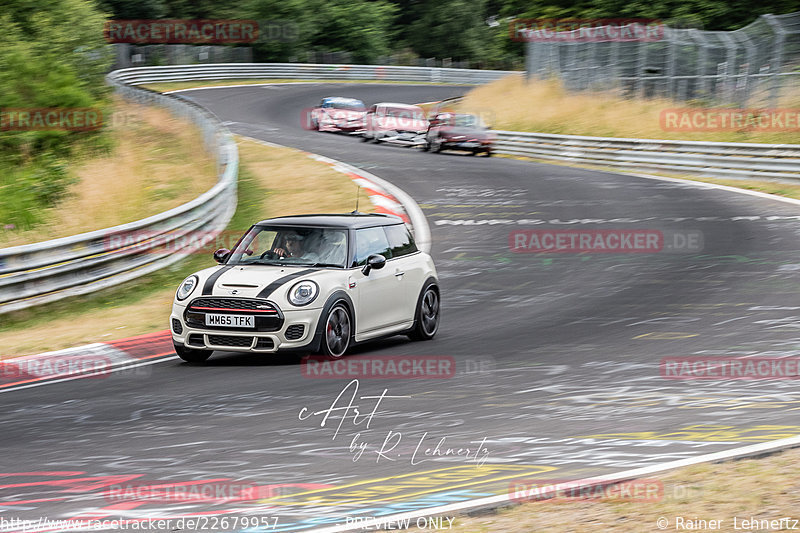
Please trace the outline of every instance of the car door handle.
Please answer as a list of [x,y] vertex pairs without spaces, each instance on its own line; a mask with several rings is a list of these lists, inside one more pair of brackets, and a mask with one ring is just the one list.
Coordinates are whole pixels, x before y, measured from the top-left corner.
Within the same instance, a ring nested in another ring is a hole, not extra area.
[[403,276],[404,274],[404,272],[397,271],[394,275],[397,277]]

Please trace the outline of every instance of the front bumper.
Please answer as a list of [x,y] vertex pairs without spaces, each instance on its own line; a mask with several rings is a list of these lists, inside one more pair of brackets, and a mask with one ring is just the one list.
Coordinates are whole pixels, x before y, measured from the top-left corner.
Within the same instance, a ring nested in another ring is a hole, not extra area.
[[364,131],[364,125],[362,121],[358,123],[320,123],[320,130],[325,131],[340,132],[344,132],[351,133],[360,132]]
[[284,350],[292,350],[307,347],[313,343],[321,309],[308,309],[287,311],[283,311],[284,323],[278,331],[258,331],[241,328],[202,328],[188,325],[184,317],[185,307],[174,305],[170,319],[172,338],[175,343],[194,349],[257,353],[273,353]]
[[427,142],[425,138],[425,132],[409,131],[386,131],[378,138],[384,142],[391,142],[399,144],[412,145],[423,145]]
[[443,141],[442,144],[443,148],[447,149],[456,150],[481,151],[491,151],[491,144],[478,142],[479,141]]

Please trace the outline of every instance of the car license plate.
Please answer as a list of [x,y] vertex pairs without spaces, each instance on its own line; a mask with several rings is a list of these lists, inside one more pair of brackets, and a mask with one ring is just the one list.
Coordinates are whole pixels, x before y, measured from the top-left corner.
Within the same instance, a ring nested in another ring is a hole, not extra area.
[[254,328],[254,316],[242,315],[214,314],[206,314],[205,324],[208,326],[222,326],[235,327]]

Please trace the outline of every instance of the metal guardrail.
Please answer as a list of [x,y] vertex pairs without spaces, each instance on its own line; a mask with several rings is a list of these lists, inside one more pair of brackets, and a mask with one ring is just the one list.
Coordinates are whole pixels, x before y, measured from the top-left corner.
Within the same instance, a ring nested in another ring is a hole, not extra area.
[[[38,243],[0,249],[0,314],[114,286],[173,264],[202,244],[193,239],[180,239],[185,235],[200,229],[211,238],[224,228],[233,216],[237,201],[238,151],[230,133],[212,113],[181,98],[129,86],[112,72],[106,79],[123,98],[145,104],[166,107],[175,115],[192,121],[201,129],[206,147],[217,156],[218,180],[214,187],[188,203],[145,219],[109,228]],[[169,254],[163,251],[164,244],[169,244]]]
[[[200,229],[212,235],[226,226],[235,211],[238,152],[230,134],[210,112],[177,96],[160,94],[134,86],[143,84],[164,82],[236,79],[340,79],[477,84],[486,83],[517,72],[418,67],[343,65],[273,64],[213,64],[122,69],[109,74],[107,81],[125,98],[142,103],[165,106],[177,115],[190,119],[202,129],[206,146],[217,154],[219,181],[213,188],[193,201],[163,213],[132,223],[64,238],[0,250],[0,314],[113,286],[165,267],[184,257],[184,253],[151,253],[169,239],[180,239],[181,235]],[[559,160],[632,169],[646,169],[718,177],[800,179],[800,145],[776,145],[610,138],[498,131],[497,152],[540,159]],[[114,238],[142,232],[148,237],[133,244]],[[199,244],[194,242],[180,249],[186,254]]]
[[800,180],[800,144],[769,144],[613,138],[518,132],[510,131],[495,131],[497,138],[496,153],[550,160],[557,160],[635,170],[646,170],[711,177]]
[[430,83],[475,84],[487,83],[511,74],[523,74],[523,72],[423,67],[322,64],[273,63],[239,63],[235,64],[210,64],[132,68],[120,70],[114,73],[117,79],[131,85],[184,81],[243,79],[362,80],[395,81]]
[[[202,244],[193,239],[182,245],[181,236],[199,229],[210,238],[226,226],[235,211],[238,168],[238,152],[229,132],[213,114],[179,96],[161,94],[136,87],[140,84],[194,80],[251,79],[337,79],[478,84],[492,81],[512,72],[444,68],[310,64],[208,64],[121,69],[108,75],[107,82],[124,98],[141,103],[166,107],[175,115],[191,120],[202,129],[206,146],[217,155],[219,180],[212,189],[189,203],[143,220],[73,236],[0,250],[0,314],[114,286],[172,264]],[[164,242],[171,242],[170,253],[163,253]],[[131,235],[138,238],[130,244]]]

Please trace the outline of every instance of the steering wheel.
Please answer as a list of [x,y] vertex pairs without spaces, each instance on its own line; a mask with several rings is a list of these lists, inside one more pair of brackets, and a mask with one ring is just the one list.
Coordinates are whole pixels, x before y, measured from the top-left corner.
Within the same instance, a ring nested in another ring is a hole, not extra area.
[[275,259],[280,259],[280,256],[275,252],[271,250],[267,250],[260,255],[260,259],[265,259],[265,257],[270,260]]

